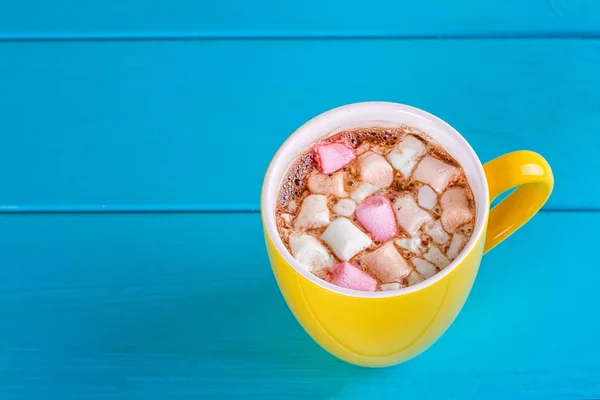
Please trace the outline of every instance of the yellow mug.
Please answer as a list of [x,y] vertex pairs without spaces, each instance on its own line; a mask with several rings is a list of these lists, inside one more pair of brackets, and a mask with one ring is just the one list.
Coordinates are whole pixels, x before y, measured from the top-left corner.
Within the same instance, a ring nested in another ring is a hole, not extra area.
[[[483,253],[489,251],[526,222],[540,209],[550,196],[553,186],[553,175],[550,167],[544,158],[530,151],[519,151],[506,154],[483,165],[467,141],[452,127],[440,119],[424,111],[401,104],[381,102],[366,102],[348,105],[328,111],[310,120],[291,135],[279,149],[269,166],[264,180],[261,199],[261,210],[267,250],[276,280],[289,307],[301,325],[315,341],[331,354],[350,363],[371,367],[382,367],[404,362],[423,352],[443,334],[455,319],[464,304],[476,277]],[[285,172],[300,153],[306,150],[318,139],[348,129],[373,126],[396,127],[404,124],[409,125],[428,133],[452,155],[463,167],[476,200],[476,220],[472,236],[460,255],[447,267],[432,277],[418,284],[395,291],[375,292],[362,292],[338,287],[316,277],[294,260],[277,233],[275,218],[275,206],[278,190]],[[496,196],[514,187],[518,188],[490,211],[490,204]]]

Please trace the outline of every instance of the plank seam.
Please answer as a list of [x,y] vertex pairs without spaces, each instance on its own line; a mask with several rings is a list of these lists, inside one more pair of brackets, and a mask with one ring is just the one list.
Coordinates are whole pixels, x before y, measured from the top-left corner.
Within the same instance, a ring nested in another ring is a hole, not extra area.
[[569,39],[573,40],[600,39],[600,32],[593,31],[589,32],[527,32],[470,34],[466,33],[448,34],[431,34],[413,35],[369,33],[358,34],[346,33],[303,33],[295,34],[275,33],[251,34],[229,33],[197,33],[189,34],[167,33],[156,34],[146,33],[141,34],[81,33],[18,34],[0,33],[0,42],[83,42],[138,41],[238,41],[269,40],[273,41],[284,40],[419,40],[423,41],[440,40],[500,40],[537,39],[541,40],[554,39]]
[[248,204],[150,204],[146,205],[140,204],[74,204],[56,205],[53,204],[49,205],[0,205],[0,213],[34,214],[69,213],[256,213],[261,210],[258,205]]
[[[241,213],[259,213],[260,209],[259,205],[247,204],[233,205],[235,204],[176,204],[170,205],[166,204],[144,205],[115,205],[70,204],[66,205],[0,205],[0,214],[129,214],[141,214],[145,213],[158,214],[175,214],[179,213],[200,214]],[[600,212],[600,208],[561,208],[549,207],[541,209],[541,212],[548,213],[573,212]]]

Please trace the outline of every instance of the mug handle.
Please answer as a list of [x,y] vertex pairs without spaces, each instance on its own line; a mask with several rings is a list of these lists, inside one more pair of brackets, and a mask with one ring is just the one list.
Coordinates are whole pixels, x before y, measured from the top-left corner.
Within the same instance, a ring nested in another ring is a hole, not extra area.
[[534,152],[525,150],[508,153],[488,162],[483,166],[489,188],[490,202],[509,189],[516,187],[516,189],[490,211],[486,240],[484,248],[484,253],[489,251],[513,233],[537,213],[546,202],[551,194],[554,184],[552,171],[547,161],[540,155]]

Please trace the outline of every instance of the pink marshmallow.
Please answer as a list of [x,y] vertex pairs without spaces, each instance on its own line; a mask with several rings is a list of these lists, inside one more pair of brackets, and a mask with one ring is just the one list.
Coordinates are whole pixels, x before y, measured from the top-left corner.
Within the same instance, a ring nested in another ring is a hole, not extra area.
[[348,141],[340,141],[333,143],[324,143],[320,142],[315,144],[313,148],[314,160],[321,172],[327,174],[335,172],[341,169],[356,158],[354,149]]
[[327,278],[328,281],[333,284],[338,286],[350,289],[373,292],[377,290],[377,280],[375,279],[365,272],[348,262],[343,262],[335,265],[331,270],[331,274]]
[[381,195],[377,196],[372,196],[361,202],[357,207],[355,212],[358,222],[372,235],[374,239],[382,242],[394,237],[397,233],[397,226],[393,210],[388,199]]

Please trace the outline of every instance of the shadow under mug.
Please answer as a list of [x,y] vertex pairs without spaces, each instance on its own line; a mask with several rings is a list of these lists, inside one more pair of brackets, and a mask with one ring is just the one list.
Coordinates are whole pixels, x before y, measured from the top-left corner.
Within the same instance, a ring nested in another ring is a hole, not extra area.
[[[440,119],[424,111],[401,104],[381,102],[365,102],[340,107],[326,112],[312,119],[295,131],[282,145],[269,165],[263,184],[261,209],[266,245],[272,269],[280,289],[291,311],[308,334],[328,352],[341,359],[357,365],[372,367],[383,367],[407,361],[427,349],[443,334],[456,318],[467,298],[475,279],[483,254],[493,248],[524,224],[540,209],[550,196],[553,186],[552,171],[545,159],[538,154],[528,151],[518,151],[503,155],[483,165],[467,141],[452,127]],[[476,219],[472,236],[459,256],[447,267],[432,277],[418,284],[395,291],[375,292],[363,292],[338,287],[316,277],[292,257],[278,235],[275,220],[275,205],[279,188],[285,173],[299,154],[307,150],[318,139],[344,130],[370,126],[397,127],[401,125],[410,125],[427,133],[450,153],[462,166],[475,197],[476,205]],[[516,189],[490,211],[490,203],[500,194],[516,186]]]

